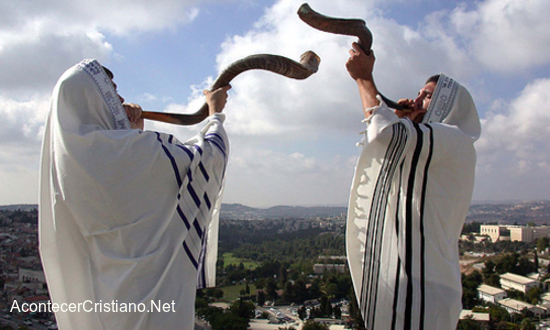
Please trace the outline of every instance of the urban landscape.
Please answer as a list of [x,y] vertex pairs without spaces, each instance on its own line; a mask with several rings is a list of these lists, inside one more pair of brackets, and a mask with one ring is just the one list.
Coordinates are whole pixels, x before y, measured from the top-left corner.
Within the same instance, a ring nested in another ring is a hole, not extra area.
[[[268,209],[255,209],[236,204],[223,205],[221,219],[218,288],[198,291],[196,307],[197,314],[196,329],[216,329],[216,318],[237,310],[245,320],[243,329],[301,329],[316,324],[324,329],[360,328],[357,312],[354,306],[344,248],[345,207],[302,208],[298,207],[280,207]],[[515,202],[496,204],[489,203],[472,205],[459,243],[463,278],[463,310],[458,329],[550,329],[550,294],[550,202]],[[35,204],[0,207],[0,256],[1,314],[0,329],[57,329],[46,284],[38,252],[38,213]],[[43,309],[35,306],[50,306]]]

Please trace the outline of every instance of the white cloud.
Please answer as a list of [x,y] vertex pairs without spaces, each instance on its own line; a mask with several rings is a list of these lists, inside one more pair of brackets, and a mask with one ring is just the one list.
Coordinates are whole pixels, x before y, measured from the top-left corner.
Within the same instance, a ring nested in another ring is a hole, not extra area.
[[[550,46],[550,24],[546,17],[550,4],[547,0],[486,0],[470,6],[450,4],[445,10],[422,16],[415,26],[407,26],[387,16],[376,7],[382,2],[357,0],[337,1],[310,0],[311,8],[329,16],[365,19],[374,36],[374,50],[377,60],[374,74],[380,91],[391,98],[413,97],[427,77],[434,73],[445,72],[471,87],[475,98],[483,103],[499,94],[487,116],[485,107],[478,108],[484,120],[484,134],[477,145],[479,158],[477,197],[485,199],[497,194],[507,199],[510,186],[526,197],[547,192],[544,183],[549,178],[548,139],[548,78],[532,81],[513,102],[506,101],[518,91],[508,89],[505,97],[492,88],[494,73],[507,73],[510,78],[523,77],[523,70],[539,68],[550,63],[546,51]],[[278,0],[272,5],[249,31],[236,35],[231,28],[213,27],[228,36],[216,58],[219,70],[242,57],[259,53],[279,54],[297,61],[303,52],[313,49],[321,58],[320,71],[302,82],[262,71],[246,72],[234,80],[227,109],[227,128],[231,136],[233,151],[228,177],[227,201],[269,206],[273,200],[292,205],[300,202],[343,204],[348,196],[356,150],[353,144],[360,138],[356,133],[363,129],[361,105],[355,84],[349,77],[344,67],[353,37],[329,34],[315,30],[301,21],[296,12],[303,0]],[[43,5],[18,1],[5,1],[0,12],[0,88],[0,177],[10,177],[10,184],[0,185],[0,196],[5,203],[7,194],[36,176],[41,129],[53,85],[61,72],[84,57],[94,57],[103,62],[122,60],[132,54],[117,54],[117,42],[128,42],[150,30],[161,37],[198,18],[200,0],[116,1],[95,0],[84,2],[56,0]],[[158,93],[138,95],[137,100],[153,110],[160,101],[171,112],[195,112],[204,102],[201,91],[213,82],[210,76],[202,85],[191,86],[192,92],[185,105],[176,103],[177,96]],[[185,128],[148,122],[146,128],[191,135],[201,126]],[[152,78],[155,73],[143,72]]]
[[224,202],[245,202],[249,205],[263,207],[272,206],[275,200],[277,204],[296,205],[345,205],[351,183],[353,165],[355,157],[344,158],[335,152],[329,159],[321,159],[307,156],[298,152],[278,152],[264,148],[249,148],[245,142],[241,141],[232,144],[232,154],[227,176],[226,194],[224,196]]
[[491,111],[483,122],[483,134],[476,146],[478,152],[477,187],[479,195],[492,195],[500,199],[529,198],[546,198],[550,193],[547,183],[550,181],[550,119],[550,78],[536,80],[530,84],[512,101],[496,100]]
[[487,0],[482,2],[473,10],[469,11],[463,6],[458,7],[451,15],[451,20],[457,33],[469,42],[472,53],[482,64],[495,71],[504,72],[519,72],[523,70],[550,63],[550,58],[546,54],[550,46],[550,21],[547,16],[550,11],[550,2],[546,0]]

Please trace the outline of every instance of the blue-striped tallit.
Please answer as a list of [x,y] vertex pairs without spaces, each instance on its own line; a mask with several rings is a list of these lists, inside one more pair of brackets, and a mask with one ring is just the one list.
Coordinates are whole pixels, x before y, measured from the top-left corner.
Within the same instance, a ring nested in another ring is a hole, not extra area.
[[450,87],[454,92],[450,105],[445,90],[433,94],[445,95],[445,103],[432,97],[432,105],[451,109],[442,123],[430,123],[416,124],[407,119],[399,119],[383,102],[368,120],[368,127],[352,185],[347,224],[347,255],[357,300],[363,316],[366,329],[373,330],[398,329],[455,329],[461,309],[461,279],[458,257],[458,240],[469,206],[474,182],[475,160],[474,142],[480,135],[480,124],[473,101],[468,91],[448,77],[442,76],[435,91]]
[[80,311],[56,312],[59,329],[194,329],[194,304],[197,285],[206,286],[213,284],[217,251],[218,227],[217,217],[220,204],[220,196],[229,149],[227,136],[223,128],[224,114],[217,114],[208,118],[204,127],[196,136],[184,143],[169,134],[129,129],[129,123],[112,84],[97,61],[86,60],[70,69],[60,78],[54,90],[51,111],[46,124],[41,162],[39,238],[41,255],[52,302],[66,306],[81,306]]

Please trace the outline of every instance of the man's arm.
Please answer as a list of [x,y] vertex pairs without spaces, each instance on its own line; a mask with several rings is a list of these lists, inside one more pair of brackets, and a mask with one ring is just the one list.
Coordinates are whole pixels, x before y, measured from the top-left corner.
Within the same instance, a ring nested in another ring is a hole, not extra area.
[[377,107],[381,102],[376,98],[378,92],[374,82],[372,73],[375,60],[372,50],[368,56],[361,48],[357,42],[352,44],[353,49],[350,52],[350,57],[346,63],[346,67],[351,78],[355,80],[358,86],[361,99],[366,119],[372,115],[372,108]]

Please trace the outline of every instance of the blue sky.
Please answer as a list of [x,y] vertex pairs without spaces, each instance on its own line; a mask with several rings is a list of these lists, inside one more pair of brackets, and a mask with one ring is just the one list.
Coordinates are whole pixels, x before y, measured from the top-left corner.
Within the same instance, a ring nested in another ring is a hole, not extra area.
[[[202,89],[207,88],[220,71],[232,62],[246,56],[259,53],[279,54],[297,60],[302,52],[313,49],[321,58],[320,71],[304,81],[296,81],[266,72],[247,72],[234,79],[227,110],[226,126],[233,145],[223,202],[262,207],[277,205],[346,205],[348,195],[363,124],[360,100],[354,83],[348,76],[344,66],[353,37],[338,36],[313,30],[298,19],[296,12],[303,1],[287,0],[265,1],[243,0],[216,1],[180,0],[132,1],[92,0],[82,3],[60,0],[52,0],[42,6],[26,1],[0,0],[0,124],[0,204],[36,203],[38,199],[38,171],[42,133],[54,84],[63,71],[84,58],[95,58],[113,70],[120,92],[127,101],[141,104],[145,109],[176,112],[193,112],[203,103]],[[546,0],[491,0],[458,2],[429,0],[346,0],[332,1],[310,0],[311,8],[330,16],[365,19],[374,36],[373,49],[377,58],[374,75],[381,92],[394,99],[414,96],[428,76],[441,71],[455,78],[470,89],[482,119],[483,135],[476,145],[478,156],[474,201],[550,199],[550,61],[550,22],[546,17],[550,10],[550,2]],[[201,126],[183,127],[148,122],[145,128],[173,133],[183,139],[191,137]]]

